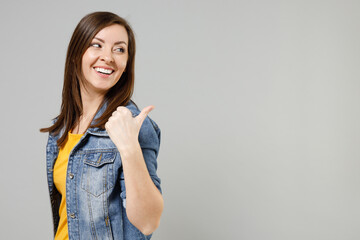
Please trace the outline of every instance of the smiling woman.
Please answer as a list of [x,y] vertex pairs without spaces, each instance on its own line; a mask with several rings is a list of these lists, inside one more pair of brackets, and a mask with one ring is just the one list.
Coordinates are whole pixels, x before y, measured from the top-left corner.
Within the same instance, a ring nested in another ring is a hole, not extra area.
[[147,116],[154,106],[149,106],[140,111],[131,99],[134,86],[134,71],[135,41],[133,32],[126,20],[110,12],[97,12],[86,15],[79,23],[75,29],[69,44],[66,58],[61,110],[59,115],[53,119],[53,125],[39,130],[43,132],[50,132],[46,152],[48,184],[53,215],[55,239],[150,239],[153,231],[158,227],[163,207],[163,199],[161,193],[160,180],[157,174],[157,159],[160,143],[160,130],[157,124]]

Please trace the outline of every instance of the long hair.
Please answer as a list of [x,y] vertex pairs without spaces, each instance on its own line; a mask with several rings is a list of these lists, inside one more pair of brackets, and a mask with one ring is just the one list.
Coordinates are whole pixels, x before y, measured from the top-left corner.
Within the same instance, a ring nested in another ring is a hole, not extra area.
[[82,56],[90,45],[92,40],[98,32],[104,28],[114,24],[118,24],[122,26],[126,29],[128,36],[128,58],[125,71],[121,75],[120,79],[106,94],[103,101],[99,106],[98,111],[107,101],[107,108],[102,114],[91,127],[105,128],[104,126],[108,119],[118,106],[124,106],[130,101],[134,88],[134,64],[136,47],[134,34],[129,24],[126,20],[111,12],[94,12],[83,17],[75,28],[68,46],[65,65],[63,91],[62,92],[62,101],[60,113],[55,119],[58,119],[53,125],[47,128],[41,128],[39,132],[48,132],[54,135],[60,134],[61,129],[65,128],[64,134],[56,141],[59,147],[64,145],[68,133],[75,125],[83,112],[80,90],[80,81],[84,82],[84,77],[82,71]]

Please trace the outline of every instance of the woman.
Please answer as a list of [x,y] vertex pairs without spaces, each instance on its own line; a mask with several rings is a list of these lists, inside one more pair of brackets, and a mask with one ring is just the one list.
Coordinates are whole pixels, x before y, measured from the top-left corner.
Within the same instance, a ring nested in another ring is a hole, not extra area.
[[55,239],[150,239],[153,231],[158,227],[163,207],[163,199],[161,194],[160,181],[156,173],[158,152],[160,143],[160,129],[147,115],[154,107],[149,105],[140,112],[131,99],[134,86],[134,71],[135,41],[133,32],[126,20],[110,12],[94,12],[84,17],[76,27],[69,44],[66,58],[61,110],[59,116],[54,119],[51,127],[40,129],[41,132],[49,132],[47,147],[47,171],[49,190],[53,216]]

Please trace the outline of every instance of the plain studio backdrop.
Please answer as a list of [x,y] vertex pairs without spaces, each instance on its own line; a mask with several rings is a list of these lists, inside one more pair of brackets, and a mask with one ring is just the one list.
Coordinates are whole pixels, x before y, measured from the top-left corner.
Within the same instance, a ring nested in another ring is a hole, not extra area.
[[51,119],[59,113],[66,51],[72,33],[79,20],[88,13],[95,11],[112,11],[127,19],[135,30],[137,40],[135,102],[142,108],[153,103],[156,108],[149,114],[160,126],[162,134],[158,173],[161,178],[165,207],[160,226],[153,236],[154,240],[240,239],[249,240],[360,240],[360,107],[360,13],[360,1],[290,1],[281,0],[241,1],[119,1],[6,1],[1,3],[0,17],[1,23],[1,153],[0,183],[1,189],[0,208],[1,212],[0,239],[52,239],[52,220],[46,179],[45,150],[47,135],[39,132],[39,128],[49,126]]

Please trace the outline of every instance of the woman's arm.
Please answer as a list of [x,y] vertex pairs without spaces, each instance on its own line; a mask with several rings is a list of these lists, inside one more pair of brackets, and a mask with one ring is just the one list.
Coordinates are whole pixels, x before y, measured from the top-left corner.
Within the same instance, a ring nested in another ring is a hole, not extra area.
[[121,156],[125,180],[126,196],[126,211],[129,221],[143,233],[143,234],[148,235],[155,231],[159,224],[161,215],[163,208],[163,199],[161,193],[155,185],[150,176],[144,158],[143,151],[154,151],[150,149],[142,150],[138,139],[141,126],[149,112],[155,107],[150,106],[144,109],[137,117],[133,118],[130,110],[125,107],[118,107],[105,125],[105,127],[111,139],[117,147]]
[[126,149],[119,150],[121,155],[125,180],[126,194],[126,211],[129,221],[140,230],[143,234],[148,235],[155,231],[155,229],[159,226],[160,218],[163,208],[163,199],[160,192],[153,182],[150,176],[145,163],[141,149],[138,143],[133,146],[130,146]]

